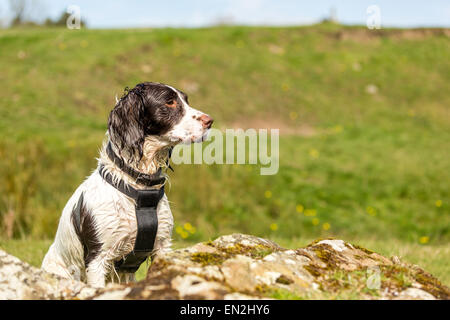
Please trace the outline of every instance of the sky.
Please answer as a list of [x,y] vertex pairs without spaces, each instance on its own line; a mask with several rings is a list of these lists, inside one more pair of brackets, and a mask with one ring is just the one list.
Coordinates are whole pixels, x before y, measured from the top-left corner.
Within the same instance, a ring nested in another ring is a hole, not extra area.
[[[27,0],[36,2],[34,16],[56,18],[71,5],[79,6],[82,19],[86,21],[89,28],[128,28],[151,27],[203,27],[225,22],[229,24],[250,25],[299,25],[312,24],[330,16],[330,12],[334,11],[339,23],[352,24],[366,25],[366,21],[370,13],[365,12],[370,5],[377,5],[380,10],[380,17],[381,27],[450,27],[450,0],[353,0],[316,0],[312,1],[290,0],[168,0],[103,0]],[[0,0],[0,15],[6,23],[10,15],[8,7],[9,0]]]

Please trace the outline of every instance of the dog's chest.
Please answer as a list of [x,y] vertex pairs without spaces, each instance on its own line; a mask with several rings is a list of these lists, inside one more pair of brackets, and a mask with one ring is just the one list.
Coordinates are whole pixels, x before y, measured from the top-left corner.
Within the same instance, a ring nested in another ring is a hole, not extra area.
[[[104,182],[100,176],[95,174],[88,182],[84,189],[89,202],[89,206],[94,217],[98,238],[102,245],[102,254],[106,255],[109,259],[120,259],[132,251],[135,245],[138,228],[136,214],[136,202],[110,185]],[[169,238],[173,222],[168,201],[165,196],[158,202],[155,213],[158,221],[157,238]]]
[[112,210],[108,211],[104,210],[100,210],[97,214],[98,219],[96,219],[99,225],[99,230],[104,230],[101,233],[101,240],[103,244],[104,250],[115,257],[120,257],[132,251],[136,239],[137,229],[137,223],[135,211],[135,206],[134,202],[124,197],[119,196],[118,199],[112,200]]

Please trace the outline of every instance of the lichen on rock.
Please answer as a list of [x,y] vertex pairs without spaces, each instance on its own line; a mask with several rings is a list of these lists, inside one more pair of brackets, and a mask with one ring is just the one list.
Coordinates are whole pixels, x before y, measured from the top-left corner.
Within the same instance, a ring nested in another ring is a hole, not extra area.
[[0,250],[0,299],[256,299],[450,299],[450,290],[437,279],[418,267],[403,262],[397,257],[390,259],[364,248],[336,239],[320,239],[303,248],[288,250],[271,241],[253,236],[241,234],[233,234],[220,237],[215,240],[197,244],[187,248],[174,250],[156,258],[151,265],[146,280],[131,284],[112,284],[103,289],[93,289],[80,282],[63,279],[32,267]]

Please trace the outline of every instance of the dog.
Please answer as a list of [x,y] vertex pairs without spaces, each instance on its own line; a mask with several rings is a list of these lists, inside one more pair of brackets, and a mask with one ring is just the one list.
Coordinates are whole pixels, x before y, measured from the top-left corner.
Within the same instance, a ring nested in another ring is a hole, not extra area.
[[[173,226],[173,218],[167,197],[162,188],[166,180],[171,148],[180,143],[186,144],[204,141],[214,121],[210,116],[191,107],[185,93],[168,85],[154,82],[145,82],[136,85],[133,89],[127,89],[109,115],[106,137],[100,152],[97,169],[78,187],[67,203],[60,218],[55,238],[42,262],[42,269],[63,277],[83,281],[94,287],[104,287],[107,282],[126,282],[135,281],[134,270],[116,270],[116,264],[129,255],[133,254],[137,240],[139,224],[137,220],[138,212],[137,200],[124,193],[130,190],[144,192],[162,190],[156,206],[157,228],[151,253],[152,259],[171,250],[171,238]],[[150,179],[153,183],[150,188],[140,176]],[[148,240],[143,241],[144,245],[151,245]]]

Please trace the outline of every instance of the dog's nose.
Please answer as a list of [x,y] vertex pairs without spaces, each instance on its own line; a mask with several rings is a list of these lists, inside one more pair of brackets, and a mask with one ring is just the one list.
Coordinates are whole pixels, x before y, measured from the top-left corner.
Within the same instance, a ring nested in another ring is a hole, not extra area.
[[204,128],[207,129],[211,128],[213,121],[213,119],[207,115],[205,114],[204,114],[198,119],[200,119]]

